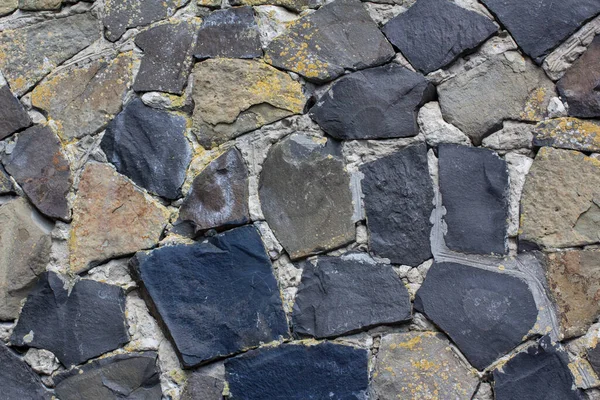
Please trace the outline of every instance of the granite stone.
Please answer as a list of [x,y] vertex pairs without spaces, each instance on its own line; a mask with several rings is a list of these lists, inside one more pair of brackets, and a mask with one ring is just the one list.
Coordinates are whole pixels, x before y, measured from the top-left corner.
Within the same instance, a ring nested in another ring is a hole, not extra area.
[[28,127],[31,123],[31,119],[21,103],[12,93],[7,85],[0,85],[0,140],[1,140],[22,129]]

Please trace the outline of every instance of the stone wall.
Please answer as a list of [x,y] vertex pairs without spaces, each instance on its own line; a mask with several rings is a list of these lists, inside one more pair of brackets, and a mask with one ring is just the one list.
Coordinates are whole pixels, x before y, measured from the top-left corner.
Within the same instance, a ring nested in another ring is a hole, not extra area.
[[40,399],[408,399],[520,400],[525,399],[600,399],[600,247],[600,35],[599,0],[155,0],[0,0],[0,399]]

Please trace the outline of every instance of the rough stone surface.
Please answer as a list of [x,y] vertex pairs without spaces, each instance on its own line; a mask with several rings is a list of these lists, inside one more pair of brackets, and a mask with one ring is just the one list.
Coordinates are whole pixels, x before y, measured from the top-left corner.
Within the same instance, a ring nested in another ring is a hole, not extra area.
[[570,36],[586,21],[600,13],[600,4],[595,0],[566,0],[558,2],[551,0],[482,0],[482,2],[498,19],[508,30],[514,38],[522,50],[540,65],[544,59],[553,49]]
[[208,165],[194,180],[190,191],[180,208],[179,217],[180,221],[191,221],[195,224],[197,232],[213,228],[223,228],[241,225],[248,223],[250,219],[248,205],[249,188],[248,183],[248,171],[241,154],[236,148],[232,148]]
[[0,165],[0,195],[8,194],[12,193],[16,190],[15,189],[13,184],[2,165]]
[[425,137],[426,142],[429,146],[436,147],[442,143],[452,143],[464,145],[471,145],[470,139],[459,129],[453,125],[444,121],[438,102],[429,102],[421,107],[419,111],[418,118],[419,130]]
[[512,121],[504,121],[502,129],[490,135],[482,140],[482,146],[501,151],[520,149],[532,147],[533,133],[535,126],[530,124]]
[[17,9],[19,0],[4,0],[0,5],[0,16],[3,16],[11,13]]
[[329,91],[324,94],[310,111],[311,116],[325,132],[338,139],[372,139],[414,136],[418,134],[417,115],[418,108],[433,97],[435,89],[419,74],[393,63],[387,65],[353,73],[335,82]]
[[120,111],[123,98],[132,78],[132,52],[119,54],[115,59],[99,59],[82,66],[73,65],[51,75],[33,90],[32,97],[33,106],[47,112],[49,119],[54,120],[57,127],[59,136],[66,142],[98,132]]
[[258,233],[254,227],[246,225],[213,237],[200,244],[166,246],[150,252],[136,254],[131,266],[144,290],[150,307],[168,331],[184,367],[192,367],[211,360],[236,353],[264,342],[269,342],[288,335],[288,329],[276,280],[271,269],[271,264]]
[[14,96],[7,85],[0,85],[0,140],[5,138],[17,131],[27,127],[31,124],[31,120],[29,116],[18,99]]
[[323,4],[323,0],[232,0],[232,3],[237,3],[246,5],[257,6],[264,4],[266,4],[284,7],[287,9],[298,12],[311,8],[317,8]]
[[129,340],[125,319],[125,296],[123,290],[119,287],[89,280],[79,280],[68,292],[62,279],[52,271],[41,275],[36,287],[30,292],[11,337],[11,342],[17,346],[23,346],[47,349],[54,353],[61,363],[68,367],[75,364],[79,364],[119,347]]
[[600,152],[600,122],[592,120],[585,120],[569,117],[541,121],[535,128],[533,144],[536,146],[549,146],[588,152]]
[[294,134],[274,145],[270,150],[264,163],[259,184],[259,197],[266,220],[277,238],[293,260],[294,259],[343,246],[355,238],[355,228],[352,220],[353,208],[349,174],[345,171],[340,149],[335,141]]
[[533,159],[523,155],[513,152],[506,154],[505,158],[508,168],[510,184],[508,222],[507,233],[509,237],[514,237],[518,235],[520,215],[520,204],[523,188],[525,183],[526,177],[533,162]]
[[69,242],[71,272],[79,273],[105,260],[133,253],[139,250],[154,246],[158,241],[168,218],[168,211],[159,204],[150,200],[129,181],[108,166],[99,164],[88,164],[82,174],[77,197],[74,206],[72,227]]
[[574,382],[568,367],[567,354],[561,349],[551,343],[547,336],[541,339],[539,344],[531,346],[526,350],[519,353],[511,359],[499,369],[494,370],[493,374],[494,380],[494,391],[495,399],[500,400],[525,399],[540,400],[546,399],[577,400],[583,399],[580,391],[572,388]]
[[521,229],[520,239],[546,247],[566,247],[579,246],[600,242],[600,162],[596,159],[575,151],[542,147],[538,153],[527,177],[523,191],[521,206]]
[[202,145],[207,148],[214,147],[242,134],[285,117],[302,112],[306,101],[300,84],[292,79],[289,75],[274,68],[260,61],[228,59],[210,59],[196,65],[193,72],[193,96],[195,103],[193,118],[193,131]]
[[[282,7],[270,5],[262,5],[254,7],[254,8],[261,41],[263,48],[267,46],[274,38],[285,32],[287,23],[294,20],[298,19],[299,15]],[[273,3],[270,0],[269,3]]]
[[30,348],[25,355],[23,359],[26,363],[30,365],[33,370],[41,374],[50,375],[60,367],[60,363],[53,353],[47,350],[41,349]]
[[400,398],[413,400],[428,399],[471,399],[477,387],[479,381],[475,371],[465,365],[452,350],[449,342],[441,333],[427,332],[407,332],[396,334],[389,334],[382,337],[373,376],[372,389],[379,400],[396,400]]
[[101,142],[101,147],[110,162],[115,165],[117,171],[127,176],[138,185],[157,195],[170,199],[175,199],[181,196],[181,187],[185,179],[187,168],[191,160],[192,151],[189,143],[185,136],[187,120],[184,116],[155,109],[147,106],[139,99],[133,99],[116,117],[108,126]]
[[0,68],[11,89],[16,95],[20,96],[26,93],[29,89],[57,66],[91,44],[100,37],[100,30],[97,24],[97,20],[89,13],[85,13],[62,18],[48,20],[19,29],[10,29],[0,32]]
[[258,26],[255,20],[252,7],[245,6],[214,11],[203,19],[198,35],[196,46],[194,50],[194,56],[199,59],[220,57],[231,58],[256,58],[262,56],[262,52]]
[[321,338],[336,336],[382,324],[392,324],[406,321],[411,318],[411,306],[408,291],[391,266],[369,262],[363,262],[336,257],[320,257],[316,267],[309,262],[304,263],[302,278],[296,297],[292,319],[293,329],[295,333]]
[[425,74],[432,72],[449,64],[465,52],[475,49],[478,45],[498,31],[496,25],[489,19],[475,12],[461,7],[447,0],[419,0],[405,12],[395,17],[386,24],[382,30],[392,44],[398,48],[411,64],[415,68]]
[[368,383],[367,351],[349,346],[325,343],[310,346],[287,344],[276,347],[254,350],[243,355],[225,361],[226,375],[232,398],[246,399],[271,398],[300,399],[365,399]]
[[453,341],[474,367],[481,370],[513,349],[522,342],[536,321],[538,313],[535,302],[526,282],[518,278],[508,275],[459,264],[446,262],[433,264],[416,296],[414,305],[416,310],[423,313],[451,337]]
[[65,220],[70,217],[70,208],[66,197],[72,185],[71,170],[68,161],[63,153],[61,145],[59,140],[50,128],[40,125],[36,125],[16,135],[16,144],[11,153],[2,157],[2,161],[8,173],[12,175],[34,205],[44,214],[50,217]]
[[430,238],[431,224],[429,219],[433,210],[433,189],[428,170],[426,144],[419,144],[400,150],[396,153],[364,165],[359,170],[365,175],[362,184],[369,236],[369,248],[376,256],[388,258],[392,263],[416,266],[431,257]]
[[460,129],[472,139],[475,144],[479,144],[484,137],[501,127],[504,120],[540,121],[547,113],[547,107],[551,97],[555,96],[554,84],[545,76],[543,71],[513,50],[494,56],[477,66],[444,82],[437,87],[441,109],[445,119]]
[[185,389],[180,400],[195,400],[200,399],[213,400],[220,400],[223,396],[222,394],[225,387],[224,381],[213,376],[193,373],[187,381]]
[[439,145],[439,179],[443,205],[446,209],[445,221],[447,225],[446,244],[450,249],[467,253],[486,254],[491,253],[506,254],[506,245],[509,187],[507,163],[490,150],[447,144]]
[[0,206],[0,260],[0,320],[12,320],[18,317],[21,302],[35,284],[38,275],[44,271],[49,260],[51,241],[49,231],[38,225],[36,213],[29,205],[25,199],[21,198],[7,203]]
[[186,84],[192,65],[193,59],[192,54],[193,42],[197,28],[197,24],[185,21],[179,21],[155,26],[137,35],[134,43],[145,52],[133,86],[135,91],[156,91],[181,94]]
[[55,10],[60,8],[63,0],[19,0],[19,9],[24,10],[32,11],[43,10]]
[[290,70],[316,82],[324,82],[334,79],[342,74],[345,69],[357,70],[380,65],[390,60],[394,55],[394,51],[360,2],[353,0],[338,0],[325,5],[318,10],[288,24],[288,31],[274,39],[265,50],[265,60],[276,67]]
[[45,390],[38,375],[33,372],[25,362],[24,362],[5,345],[0,342],[0,365],[3,365],[0,369],[0,386],[2,389],[2,396],[8,399],[48,400],[51,399],[51,395]]
[[599,347],[597,343],[595,346],[586,350],[586,357],[595,372],[600,375],[600,345]]

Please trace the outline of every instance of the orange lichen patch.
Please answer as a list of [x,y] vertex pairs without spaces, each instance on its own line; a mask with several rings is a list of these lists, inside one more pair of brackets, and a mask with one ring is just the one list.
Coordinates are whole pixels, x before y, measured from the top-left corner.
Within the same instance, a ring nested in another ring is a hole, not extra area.
[[541,122],[536,127],[535,131],[536,141],[556,147],[578,150],[592,151],[596,151],[600,150],[600,122],[591,120],[585,120],[569,117],[565,117]]
[[527,121],[538,121],[543,119],[546,113],[547,106],[548,100],[548,89],[544,87],[539,87],[531,92],[526,102],[523,110],[520,115],[520,118]]

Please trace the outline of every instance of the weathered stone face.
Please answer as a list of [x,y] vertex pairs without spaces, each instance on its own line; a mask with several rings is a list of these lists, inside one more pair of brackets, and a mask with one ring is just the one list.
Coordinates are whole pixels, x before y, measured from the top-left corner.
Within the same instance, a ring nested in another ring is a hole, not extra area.
[[30,88],[56,67],[88,46],[100,37],[100,31],[97,20],[89,13],[85,13],[62,18],[49,20],[22,28],[6,30],[0,33],[0,69],[8,82],[13,93],[20,96],[27,92]]
[[249,190],[248,183],[248,171],[241,154],[236,148],[232,148],[212,162],[194,179],[191,189],[180,208],[179,221],[191,221],[195,224],[197,232],[213,228],[225,228],[244,224],[250,221],[248,205]]
[[195,105],[193,116],[193,130],[199,141],[206,148],[214,147],[242,134],[285,117],[302,112],[306,100],[303,94],[301,85],[286,74],[260,61],[228,59],[205,60],[196,65],[193,72],[194,81],[193,94]]
[[15,190],[14,186],[12,182],[1,164],[0,167],[0,195],[3,194],[9,194],[14,192]]
[[270,5],[280,6],[299,13],[304,10],[311,8],[316,8],[322,5],[323,2],[320,0],[232,0],[231,4],[240,4],[254,6],[258,6],[267,4]]
[[62,0],[19,0],[19,9],[24,10],[29,10],[33,11],[40,10],[51,10],[60,9],[62,2]]
[[3,16],[11,13],[17,9],[19,0],[6,0],[1,3],[0,4],[0,16]]
[[46,111],[49,118],[55,121],[58,129],[58,133],[62,140],[66,142],[98,132],[120,111],[123,98],[130,84],[132,77],[133,60],[131,51],[119,55],[112,60],[100,59],[80,67],[76,65],[67,68],[51,75],[33,90],[32,97],[33,106]]
[[600,122],[592,120],[585,120],[574,118],[567,117],[547,120],[541,122],[535,127],[533,145],[541,147],[546,146],[590,152],[600,152]]
[[11,153],[2,157],[2,161],[7,171],[18,183],[35,206],[44,214],[50,217],[65,220],[70,217],[70,208],[66,197],[72,185],[71,170],[68,161],[63,153],[60,141],[48,126],[36,125],[16,135],[16,144]]
[[396,334],[389,334],[382,337],[372,382],[372,388],[378,399],[384,400],[437,398],[442,399],[471,399],[479,382],[476,372],[462,363],[450,347],[450,343],[442,334],[431,332],[407,332]]
[[17,346],[41,348],[49,350],[67,367],[81,363],[122,346],[129,340],[125,317],[125,294],[120,287],[89,280],[81,280],[76,282],[72,289],[68,291],[62,279],[52,271],[42,274],[36,286],[29,295],[11,337],[11,342]]
[[596,374],[600,374],[600,345],[599,347],[597,343],[594,347],[590,348],[587,349],[586,354],[587,359],[591,365]]
[[419,0],[405,12],[395,17],[385,24],[382,30],[391,43],[396,46],[415,68],[425,74],[432,72],[449,64],[462,54],[475,48],[497,31],[496,25],[489,19],[475,12],[463,8],[447,0]]
[[345,69],[357,70],[380,65],[390,60],[394,55],[393,47],[387,41],[360,2],[353,0],[338,0],[321,7],[315,12],[289,23],[287,31],[273,40],[265,50],[265,60],[274,66],[295,72],[314,82],[325,82],[334,79],[342,74]]
[[212,399],[218,399],[223,397],[222,395],[224,388],[224,381],[211,376],[198,374],[199,373],[193,373],[186,382],[186,386],[182,394],[181,400]]
[[433,97],[435,89],[419,74],[393,63],[388,65],[353,73],[335,82],[331,89],[322,96],[310,112],[311,117],[329,134],[338,139],[372,139],[414,136],[418,134],[417,115],[418,108]]
[[574,151],[542,147],[538,153],[526,179],[521,202],[521,216],[520,239],[545,247],[566,247],[579,246],[600,242],[600,163],[595,159]]
[[326,343],[311,346],[288,344],[284,344],[277,347],[256,349],[240,356],[225,361],[226,375],[232,397],[249,398],[285,398],[320,399],[324,398],[358,400],[366,398],[368,380],[367,351],[349,346]]
[[193,245],[176,245],[163,247],[147,253],[138,253],[132,261],[132,268],[144,290],[149,306],[167,329],[183,366],[189,368],[222,357],[231,355],[254,346],[288,336],[288,329],[276,280],[271,269],[271,264],[258,233],[254,227],[247,225],[210,238],[205,242]]
[[73,210],[73,220],[69,243],[70,257],[70,268],[73,273],[79,273],[105,260],[133,253],[140,250],[154,246],[158,241],[169,216],[167,210],[160,204],[149,199],[129,181],[108,166],[100,164],[88,164],[82,174]]
[[292,259],[298,258],[343,246],[355,238],[355,228],[352,219],[353,210],[349,174],[345,170],[339,147],[334,141],[294,134],[272,146],[264,163],[260,178],[259,189],[259,196],[264,215],[275,235]]
[[49,230],[38,224],[39,217],[25,199],[21,198],[9,202],[0,206],[0,259],[0,320],[12,320],[18,317],[20,306],[20,302],[24,299],[35,284],[38,275],[44,271],[49,260],[51,242]]
[[0,365],[3,365],[0,369],[0,384],[2,388],[2,395],[9,399],[20,399],[43,400],[51,399],[51,394],[45,390],[43,385],[38,375],[24,362],[6,346],[0,342]]
[[11,92],[8,85],[0,85],[0,140],[5,138],[17,131],[27,127],[31,124],[30,118],[20,102]]

